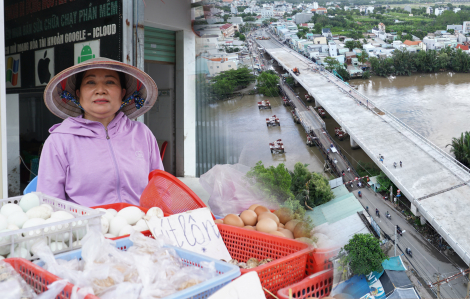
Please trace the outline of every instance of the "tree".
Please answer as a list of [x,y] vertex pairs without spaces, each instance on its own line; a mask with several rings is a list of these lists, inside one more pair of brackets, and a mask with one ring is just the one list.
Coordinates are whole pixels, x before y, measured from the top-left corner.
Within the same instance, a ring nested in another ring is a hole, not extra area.
[[377,177],[377,181],[380,185],[380,188],[377,190],[380,192],[387,192],[390,190],[390,186],[394,186],[394,185],[390,179],[384,174],[386,173],[381,172]]
[[240,34],[239,36],[239,40],[241,41],[245,41],[246,40],[246,36],[244,34]]
[[259,92],[266,96],[273,97],[277,96],[278,94],[278,90],[277,85],[279,81],[279,79],[275,72],[271,70],[267,71],[263,71],[258,77],[258,81],[257,85]]
[[232,93],[235,89],[244,87],[255,80],[254,76],[251,74],[250,70],[246,67],[242,67],[236,70],[231,70],[225,71],[216,76],[211,80],[212,84],[212,90],[214,94],[220,98],[226,97]]
[[330,201],[334,196],[327,179],[320,174],[311,172],[306,168],[309,165],[298,162],[294,166],[294,170],[290,174],[292,178],[291,190],[297,200],[303,205],[307,205],[310,207],[314,207]]
[[291,200],[294,196],[290,190],[291,184],[291,177],[283,162],[276,166],[265,167],[260,160],[251,170],[247,172],[246,177],[253,186],[255,187],[256,191],[267,197],[269,199],[281,202],[283,202],[290,198]]
[[349,40],[345,42],[345,47],[346,47],[350,50],[348,51],[352,51],[352,50],[355,46],[356,45],[355,41],[351,40]]
[[368,57],[369,57],[368,53],[364,50],[360,53],[362,54],[358,57],[359,63],[360,61],[362,65],[363,64],[368,61]]
[[331,71],[339,67],[340,65],[339,61],[335,58],[329,56],[325,58],[324,61],[327,65],[324,67],[328,70]]
[[355,275],[367,275],[374,271],[381,272],[382,268],[382,262],[387,259],[388,259],[381,249],[379,240],[371,234],[356,234],[349,241],[341,250],[341,252],[346,254],[345,260]]
[[454,34],[454,29],[449,29],[446,31],[450,33],[450,34]]
[[460,162],[465,165],[465,166],[470,167],[470,132],[466,131],[468,132],[461,133],[461,134],[460,138],[452,138],[452,140],[451,144],[446,145],[447,148],[447,146],[451,146],[451,153],[454,154],[455,158]]

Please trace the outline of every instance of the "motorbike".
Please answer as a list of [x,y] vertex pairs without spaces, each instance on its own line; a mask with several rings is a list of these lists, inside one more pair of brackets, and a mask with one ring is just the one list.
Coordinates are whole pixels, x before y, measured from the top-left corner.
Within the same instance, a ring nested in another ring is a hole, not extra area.
[[410,248],[406,248],[405,251],[411,258],[412,256],[412,252]]
[[386,215],[386,219],[387,217],[390,221],[391,220],[391,216],[388,212]]
[[400,227],[398,226],[397,225],[397,229],[396,229],[398,234],[401,236],[402,236],[402,231]]
[[358,193],[358,195],[361,199],[362,198],[362,194],[360,190]]
[[380,219],[380,213],[377,209],[376,214]]

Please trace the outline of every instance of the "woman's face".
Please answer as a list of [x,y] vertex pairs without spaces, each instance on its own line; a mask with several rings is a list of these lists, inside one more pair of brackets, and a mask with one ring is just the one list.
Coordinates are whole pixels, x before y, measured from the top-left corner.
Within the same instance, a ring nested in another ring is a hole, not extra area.
[[81,85],[77,91],[76,89],[76,95],[87,116],[91,116],[91,119],[100,120],[98,119],[114,118],[122,103],[122,99],[127,91],[121,87],[119,76],[116,71],[104,69],[93,69],[85,72]]

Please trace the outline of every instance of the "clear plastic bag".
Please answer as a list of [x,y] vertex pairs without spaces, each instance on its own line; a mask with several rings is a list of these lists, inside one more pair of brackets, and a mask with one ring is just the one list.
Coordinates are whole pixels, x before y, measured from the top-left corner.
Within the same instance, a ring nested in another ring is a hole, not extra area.
[[15,270],[9,263],[0,260],[0,294],[2,299],[28,299],[37,297],[33,290]]
[[58,262],[46,244],[36,245],[35,252],[45,263],[45,268],[52,273],[60,277],[65,278],[81,290],[74,288],[71,299],[83,299],[86,294],[93,294],[103,299],[114,298],[133,299],[154,297],[162,298],[196,284],[200,283],[217,275],[214,263],[201,264],[202,268],[194,266],[185,266],[174,250],[163,245],[167,245],[164,238],[157,240],[145,237],[139,232],[133,232],[129,238],[134,244],[126,251],[118,250],[113,241],[105,239],[101,232],[95,230],[91,230],[82,240],[82,263],[75,260]]
[[229,163],[223,165],[216,165],[200,177],[199,181],[202,187],[210,194],[210,198],[208,202],[210,208],[214,215],[225,216],[228,214],[239,214],[254,204],[260,204],[270,209],[278,209],[278,204],[265,199],[256,194],[251,188],[244,177],[250,168],[241,164],[230,165]]

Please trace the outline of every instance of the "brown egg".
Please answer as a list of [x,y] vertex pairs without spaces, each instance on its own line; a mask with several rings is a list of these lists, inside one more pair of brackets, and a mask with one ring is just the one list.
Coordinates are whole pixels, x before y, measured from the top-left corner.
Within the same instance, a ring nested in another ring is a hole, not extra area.
[[279,218],[274,214],[270,212],[265,212],[260,214],[259,213],[258,220],[258,221],[266,218],[269,218],[275,221],[277,225],[280,223],[279,220]]
[[256,228],[252,226],[246,226],[243,228],[250,230],[256,231]]
[[265,212],[270,212],[269,209],[265,208],[267,207],[261,206],[259,206],[254,209],[255,213],[259,216],[261,214]]
[[294,235],[293,234],[290,230],[286,229],[280,229],[279,231],[283,234],[284,234],[285,237],[290,239],[294,239]]
[[305,243],[312,245],[313,244],[313,240],[309,238],[303,237],[299,238],[296,238],[295,240]]
[[285,228],[291,231],[292,232],[294,231],[295,227],[300,221],[301,220],[297,220],[295,219],[290,221],[285,224]]
[[278,226],[280,228],[285,228],[285,226],[281,223],[279,223]]
[[240,227],[244,227],[245,225],[241,218],[234,214],[229,214],[225,216],[224,220],[224,224]]
[[281,232],[277,231],[273,231],[271,232],[270,233],[270,234],[282,237],[286,238],[285,237],[285,235]]
[[258,218],[257,214],[254,211],[250,210],[244,210],[240,215],[240,217],[243,221],[246,227],[247,226],[252,226],[256,224],[258,220],[257,218]]
[[224,223],[224,220],[222,219],[217,219],[213,222],[217,223],[222,224]]
[[299,222],[295,227],[293,233],[295,238],[299,238],[304,237],[309,238],[310,236],[310,228],[308,224],[304,222]]
[[248,210],[250,210],[254,211],[256,207],[261,206],[258,204],[254,204],[250,206]]
[[268,233],[277,230],[277,225],[275,221],[269,218],[266,218],[259,221],[258,222],[256,226],[257,231]]
[[280,223],[285,224],[289,221],[292,220],[293,214],[291,210],[287,208],[283,207],[273,212],[276,216],[278,216]]

